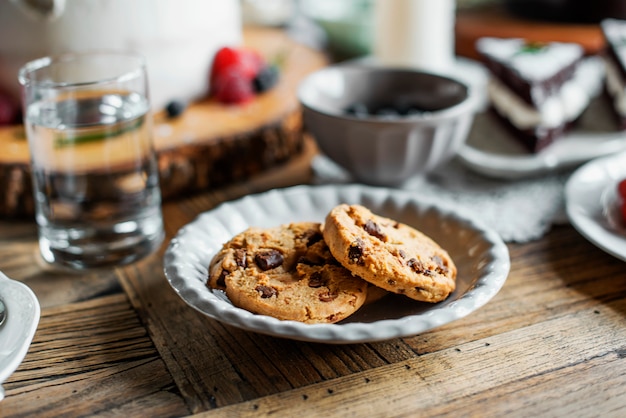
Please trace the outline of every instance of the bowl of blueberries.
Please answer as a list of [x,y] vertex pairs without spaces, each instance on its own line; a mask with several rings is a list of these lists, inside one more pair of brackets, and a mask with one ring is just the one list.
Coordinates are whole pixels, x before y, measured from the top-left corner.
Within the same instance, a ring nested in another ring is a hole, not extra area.
[[433,74],[411,69],[349,64],[339,64],[324,68],[310,75],[301,82],[298,91],[298,97],[302,106],[305,130],[313,136],[321,152],[348,172],[355,181],[378,186],[399,186],[414,177],[433,171],[454,157],[465,141],[476,113],[481,109],[480,93],[466,84],[449,76]]

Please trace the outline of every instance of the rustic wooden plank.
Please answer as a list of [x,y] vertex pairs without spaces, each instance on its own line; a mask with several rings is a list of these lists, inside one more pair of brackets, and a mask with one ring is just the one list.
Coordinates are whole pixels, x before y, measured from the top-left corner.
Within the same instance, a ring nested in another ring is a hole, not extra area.
[[[587,296],[573,290],[563,297],[561,275],[550,267],[562,265],[560,261],[550,260],[551,248],[572,241],[580,245],[583,240],[572,228],[562,228],[554,234],[555,243],[540,244],[540,251],[528,250],[529,246],[512,246],[513,264],[512,276],[500,295],[486,307],[465,319],[425,334],[407,339],[353,346],[330,346],[292,342],[249,333],[225,326],[204,318],[192,318],[181,309],[166,293],[155,294],[156,285],[150,282],[162,272],[143,272],[135,270],[135,276],[122,275],[121,280],[135,307],[149,318],[160,318],[159,327],[150,328],[158,349],[163,353],[168,351],[173,342],[194,334],[194,343],[184,347],[177,346],[178,358],[172,353],[163,355],[179,386],[190,390],[182,392],[194,412],[240,402],[295,388],[299,388],[413,358],[419,355],[436,352],[452,346],[488,337],[583,308],[591,309],[596,305],[587,301]],[[222,196],[212,198],[204,195],[193,197],[174,206],[166,205],[168,223],[176,225],[166,229],[170,235],[204,209],[247,193],[246,187],[236,185],[221,191]],[[609,278],[624,271],[624,266],[600,251],[599,258],[607,258],[603,277]],[[577,262],[585,268],[567,267],[579,273],[572,280],[577,281],[589,273],[589,266],[576,253],[573,258],[564,252],[567,263]],[[177,306],[176,311],[146,309],[145,304],[158,301],[157,306]],[[530,262],[516,266],[516,249]],[[205,373],[221,362],[227,362],[218,369],[226,375]],[[172,319],[186,317],[184,322]],[[576,305],[577,300],[588,305]],[[208,348],[203,353],[198,346]],[[181,349],[186,351],[181,361]]]
[[[599,401],[608,399],[607,411],[623,412],[626,384],[624,380],[626,323],[623,313],[626,309],[626,302],[622,300],[611,305],[602,316],[586,311],[578,312],[494,336],[487,343],[483,340],[475,341],[389,365],[324,382],[200,414],[200,417],[222,416],[253,417],[276,415],[287,416],[413,416],[418,413],[422,416],[438,416],[440,411],[452,415],[481,416],[501,411],[517,416],[551,415],[565,416],[574,411],[576,416],[597,416]],[[538,388],[531,388],[534,381],[546,388],[551,384],[568,382],[562,396],[548,396]],[[607,377],[607,385],[598,382],[596,373],[602,370],[614,370]],[[595,378],[571,379],[584,371],[593,369]],[[589,390],[589,379],[597,384],[593,391]],[[608,389],[611,396],[602,395],[603,389]],[[524,389],[513,394],[512,388]],[[391,389],[388,382],[395,382]]]
[[57,270],[46,264],[40,257],[38,248],[36,227],[34,222],[17,221],[13,223],[7,222],[0,222],[0,269],[9,277],[27,284],[36,294],[42,307],[49,307],[74,302],[87,300],[101,295],[120,293],[121,289],[112,269],[106,269],[90,272],[79,272],[68,270]]
[[[378,343],[375,349],[368,345],[335,346],[301,343],[264,336],[232,328],[209,319],[186,306],[168,285],[159,264],[143,263],[117,270],[119,279],[136,309],[144,320],[156,345],[182,392],[190,408],[194,412],[231,404],[281,391],[303,386],[385,364],[391,359],[406,359],[412,351],[404,347],[402,356]],[[187,220],[196,214],[194,209],[184,210],[186,202],[192,201],[189,207],[195,208],[200,204],[213,203],[199,196],[177,205],[165,204],[164,209],[167,214],[166,230],[169,236],[174,233],[184,224],[177,216],[183,216]],[[236,185],[227,192],[231,195],[246,192],[237,190]],[[405,345],[399,341],[395,345]]]
[[196,412],[259,397],[336,377],[384,363],[378,354],[366,346],[332,346],[300,343],[251,333],[227,326],[203,316],[185,305],[166,284],[162,272],[156,270],[148,271],[133,267],[124,269],[120,279],[137,310],[148,319],[147,325],[154,341],[192,411]]
[[43,309],[39,327],[27,355],[18,369],[5,383],[6,399],[0,403],[0,416],[66,416],[93,415],[103,413],[137,414],[155,416],[179,416],[190,412],[137,316],[124,295],[118,294],[78,303]]
[[55,416],[93,416],[97,415],[126,416],[180,416],[189,412],[157,355],[151,358],[112,364],[104,370],[62,375],[54,379],[14,389],[7,393],[7,397],[0,405],[0,416],[6,417]]
[[[440,405],[428,410],[424,416],[439,417],[484,416],[487,411],[490,416],[527,417],[531,414],[543,417],[561,417],[565,416],[580,417],[626,417],[626,392],[623,387],[626,376],[626,361],[623,355],[618,354],[617,361],[613,352],[580,363],[516,381],[498,389],[498,393],[487,391]],[[602,376],[602,383],[598,384],[597,376]],[[504,399],[514,399],[514,402],[508,402]],[[557,388],[558,394],[553,394]]]
[[501,291],[487,305],[463,319],[447,325],[434,332],[424,334],[405,340],[413,350],[420,352],[430,352],[438,347],[464,343],[486,338],[504,332],[581,310],[591,311],[603,308],[603,303],[616,299],[626,299],[626,263],[608,255],[587,242],[572,227],[561,227],[549,234],[546,241],[537,242],[530,245],[509,245],[512,264],[510,275]]

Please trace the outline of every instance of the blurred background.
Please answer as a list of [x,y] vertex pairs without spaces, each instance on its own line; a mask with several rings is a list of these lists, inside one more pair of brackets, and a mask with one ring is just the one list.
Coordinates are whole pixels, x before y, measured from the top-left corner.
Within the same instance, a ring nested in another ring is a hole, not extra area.
[[[603,46],[597,23],[606,17],[626,18],[626,1],[619,0],[457,0],[456,45],[457,54],[474,58],[473,42],[480,36],[519,36],[546,41],[572,41],[582,43],[589,53],[593,53]],[[289,25],[297,27],[293,32],[299,37],[308,36],[307,41],[323,44],[338,60],[371,54],[373,39],[373,18],[375,0],[242,0],[244,21],[248,24],[276,25]]]

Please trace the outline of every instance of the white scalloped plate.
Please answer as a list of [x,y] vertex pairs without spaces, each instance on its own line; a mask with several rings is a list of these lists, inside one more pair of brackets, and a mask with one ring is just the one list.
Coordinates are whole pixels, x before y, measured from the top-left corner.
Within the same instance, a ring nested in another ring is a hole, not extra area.
[[[418,198],[415,194],[398,190],[355,185],[333,186],[297,186],[292,188],[280,189],[222,204],[213,210],[203,213],[192,222],[181,229],[169,245],[164,257],[165,274],[170,284],[185,302],[205,315],[233,326],[260,333],[299,340],[329,343],[349,343],[368,342],[415,335],[464,317],[482,306],[495,296],[506,280],[510,267],[508,249],[497,234],[465,216],[456,209]],[[250,226],[273,226],[296,221],[323,221],[330,208],[344,202],[351,204],[362,204],[378,214],[389,217],[416,227],[434,239],[448,251],[458,267],[457,289],[446,301],[436,304],[418,302],[399,295],[389,295],[374,303],[363,307],[352,316],[337,324],[308,324],[292,321],[283,321],[267,316],[253,314],[232,305],[222,292],[209,290],[206,286],[207,268],[213,256],[226,240]]]

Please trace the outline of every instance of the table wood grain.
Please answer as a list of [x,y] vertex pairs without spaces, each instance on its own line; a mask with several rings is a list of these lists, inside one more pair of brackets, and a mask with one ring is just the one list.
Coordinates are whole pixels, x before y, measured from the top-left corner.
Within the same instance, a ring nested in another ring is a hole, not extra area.
[[381,342],[349,345],[330,345],[291,341],[248,332],[214,321],[186,306],[170,287],[163,274],[162,255],[167,243],[183,225],[221,202],[268,189],[310,182],[309,161],[316,151],[310,143],[302,157],[249,182],[163,204],[167,238],[159,252],[131,266],[90,273],[54,272],[40,263],[37,256],[36,231],[32,223],[0,222],[0,270],[33,288],[42,306],[42,316],[34,340],[22,364],[4,385],[7,398],[0,403],[1,417],[60,416],[271,416],[558,416],[618,417],[626,415],[626,264],[597,249],[569,226],[557,226],[539,241],[508,245],[512,262],[509,278],[497,296],[484,307],[465,318],[420,335]]

